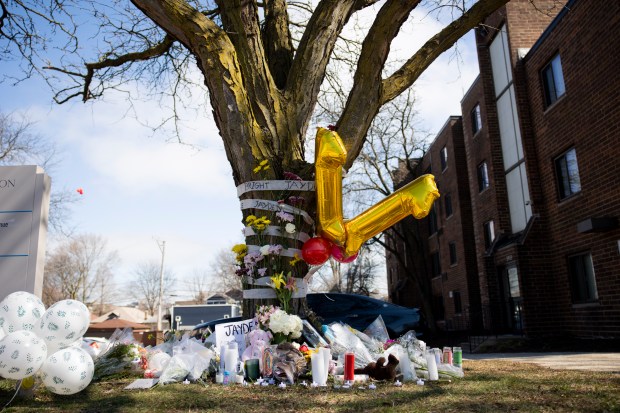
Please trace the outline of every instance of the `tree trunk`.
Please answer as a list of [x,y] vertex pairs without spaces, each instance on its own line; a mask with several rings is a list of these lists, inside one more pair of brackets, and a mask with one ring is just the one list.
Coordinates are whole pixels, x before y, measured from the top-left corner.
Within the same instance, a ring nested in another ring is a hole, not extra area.
[[[308,273],[308,267],[301,257],[301,249],[305,241],[314,234],[315,195],[313,191],[314,181],[271,179],[276,175],[270,166],[267,170],[262,169],[270,163],[266,163],[262,168],[254,174],[254,179],[241,184],[242,191],[249,190],[239,196],[243,215],[243,221],[247,252],[240,266],[244,288],[243,313],[244,318],[253,317],[257,308],[262,305],[281,305],[277,298],[268,298],[274,295],[271,278],[281,274],[285,279],[290,275],[297,284],[297,294],[305,296],[304,278]],[[308,311],[304,297],[291,299],[290,313],[306,315]],[[251,222],[254,216],[258,221]],[[292,234],[291,225],[295,226]],[[267,225],[263,219],[269,220]]]

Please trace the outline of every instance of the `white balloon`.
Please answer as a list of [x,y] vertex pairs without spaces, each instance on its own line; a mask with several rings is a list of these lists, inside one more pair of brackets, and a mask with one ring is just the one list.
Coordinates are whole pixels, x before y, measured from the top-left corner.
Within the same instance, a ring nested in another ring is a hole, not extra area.
[[3,299],[0,303],[0,327],[8,334],[17,331],[24,330],[33,331],[45,311],[45,307],[41,300],[36,296],[30,293],[22,291],[18,291],[10,294]]
[[48,347],[48,353],[50,354],[60,349],[68,347],[81,338],[88,329],[90,322],[90,313],[84,304],[79,301],[73,300],[63,300],[54,304],[47,309],[43,315],[35,331],[40,337],[44,338]]
[[45,361],[47,354],[47,347],[43,339],[39,338],[35,333],[29,331],[21,330],[5,336],[0,342],[0,376],[10,379],[14,379],[19,380],[30,376],[36,373],[41,367]]
[[171,360],[171,356],[166,353],[161,352],[153,355],[149,360],[148,365],[151,370],[163,371]]
[[88,386],[93,378],[94,370],[94,364],[92,359],[82,348],[70,347],[58,351],[47,357],[47,359],[40,370],[41,379],[48,390],[54,393],[66,395],[74,394],[82,390]]

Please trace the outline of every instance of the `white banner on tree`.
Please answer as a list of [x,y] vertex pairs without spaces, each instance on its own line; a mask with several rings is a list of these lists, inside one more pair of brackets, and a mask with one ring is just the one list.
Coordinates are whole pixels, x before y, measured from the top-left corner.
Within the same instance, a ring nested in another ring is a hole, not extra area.
[[[261,234],[265,235],[276,236],[292,239],[298,240],[304,243],[310,239],[309,235],[303,232],[297,232],[290,234],[286,232],[282,232],[281,228],[276,226],[268,226]],[[253,236],[258,235],[251,226],[246,226],[244,229],[244,234],[247,238],[247,236]]]
[[252,181],[246,182],[238,186],[237,188],[238,198],[246,192],[255,191],[304,191],[308,192],[315,191],[315,182],[313,181],[280,180],[264,180],[260,181]]
[[314,220],[310,217],[306,211],[300,209],[286,204],[282,204],[275,201],[256,199],[247,199],[240,201],[241,206],[241,210],[250,209],[254,209],[270,211],[276,212],[283,211],[297,215],[301,215],[306,223],[310,225],[314,224]]
[[[293,258],[297,255],[297,257],[301,258],[302,254],[300,249],[289,248],[287,249],[283,249],[279,254],[280,256],[284,256],[288,257]],[[248,251],[249,252],[260,252],[260,248],[262,248],[261,246],[253,245],[247,245]]]
[[[248,289],[243,291],[243,299],[273,299],[277,298],[274,288],[257,288],[255,289]],[[292,295],[292,298],[302,298],[307,295],[308,285],[304,279],[296,278],[295,283],[296,288]],[[271,282],[270,277],[263,277],[255,280],[249,280],[249,283],[258,286],[269,286]]]

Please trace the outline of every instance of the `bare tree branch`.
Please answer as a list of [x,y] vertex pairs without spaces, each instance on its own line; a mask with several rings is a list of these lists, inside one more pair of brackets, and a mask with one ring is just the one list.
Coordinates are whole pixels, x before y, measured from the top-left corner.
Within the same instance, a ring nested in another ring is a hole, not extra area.
[[381,104],[388,102],[400,94],[415,82],[420,75],[425,71],[436,58],[451,47],[460,38],[470,30],[475,27],[484,19],[500,7],[510,0],[480,0],[459,18],[447,26],[441,31],[430,39],[398,70],[392,75],[382,82],[382,89]]
[[89,63],[85,64],[87,70],[86,74],[82,74],[53,66],[44,66],[43,69],[52,70],[74,77],[79,77],[83,79],[83,88],[82,92],[73,94],[65,98],[61,99],[56,94],[55,101],[60,104],[64,103],[76,96],[82,96],[82,101],[86,102],[87,100],[96,98],[100,96],[102,92],[97,94],[92,93],[90,86],[96,71],[132,63],[151,59],[160,56],[168,51],[173,44],[174,40],[172,37],[167,35],[161,42],[149,48],[139,52],[128,53],[124,55],[114,58],[105,58],[97,62]]

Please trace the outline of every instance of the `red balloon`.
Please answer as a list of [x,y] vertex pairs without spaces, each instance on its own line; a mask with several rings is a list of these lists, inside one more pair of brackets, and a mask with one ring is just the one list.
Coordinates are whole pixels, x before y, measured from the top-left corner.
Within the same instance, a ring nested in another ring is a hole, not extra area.
[[353,261],[357,258],[358,254],[358,252],[357,252],[353,255],[348,257],[346,256],[343,248],[337,245],[332,245],[331,252],[332,257],[337,261],[341,263],[349,263]]
[[323,238],[319,237],[314,237],[303,244],[302,249],[302,257],[307,264],[312,265],[320,265],[324,263],[329,259],[330,255],[331,243]]

